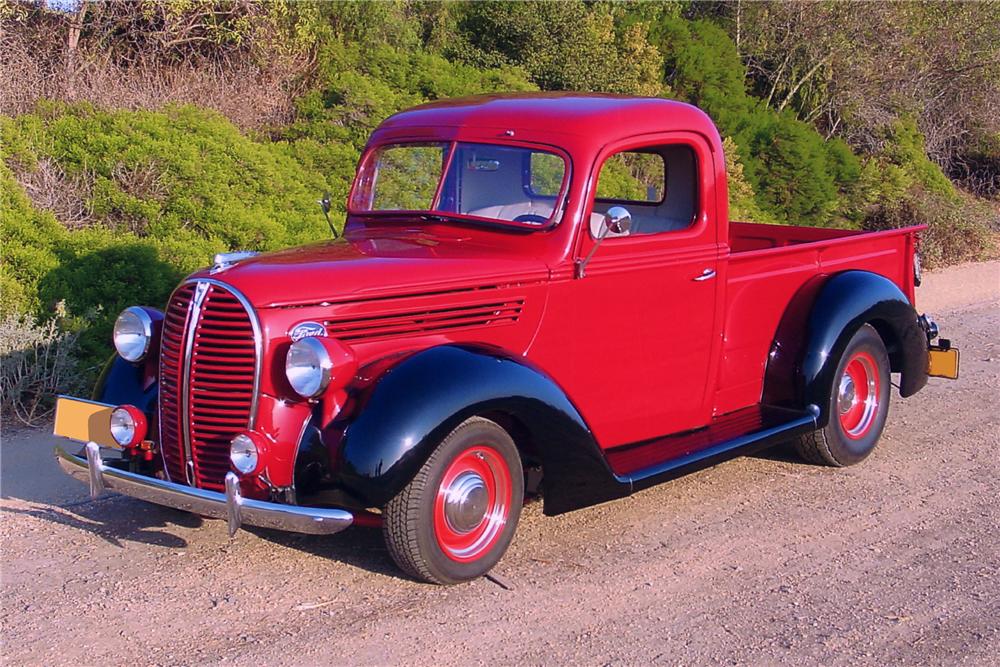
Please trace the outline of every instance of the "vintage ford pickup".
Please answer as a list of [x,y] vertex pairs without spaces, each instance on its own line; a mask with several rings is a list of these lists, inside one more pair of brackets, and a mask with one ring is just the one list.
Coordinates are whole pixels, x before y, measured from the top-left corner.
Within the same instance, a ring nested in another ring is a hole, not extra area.
[[958,352],[912,304],[920,276],[916,227],[875,233],[729,222],[725,162],[719,134],[708,116],[692,106],[667,100],[573,94],[532,94],[443,100],[387,118],[369,140],[348,198],[343,238],[278,252],[224,254],[177,286],[164,309],[130,307],[116,320],[116,350],[90,401],[60,397],[55,432],[86,444],[77,455],[57,449],[59,465],[99,494],[105,489],[227,521],[231,535],[241,524],[318,534],[334,533],[354,524],[382,527],[389,551],[400,567],[415,578],[448,585],[482,575],[497,563],[511,542],[525,498],[540,497],[549,516],[612,499],[719,461],[789,440],[810,463],[842,466],[860,462],[875,448],[886,421],[893,372],[903,398],[921,390],[930,375],[958,377]]

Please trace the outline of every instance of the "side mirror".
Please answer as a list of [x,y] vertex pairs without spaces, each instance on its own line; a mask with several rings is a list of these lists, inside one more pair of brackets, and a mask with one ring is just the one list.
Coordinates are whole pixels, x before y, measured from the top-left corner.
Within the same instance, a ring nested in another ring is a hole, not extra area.
[[627,234],[631,230],[632,222],[632,218],[630,213],[626,208],[619,206],[610,207],[605,216],[605,225],[608,231],[617,235]]
[[590,251],[586,258],[575,261],[575,277],[579,279],[586,276],[586,267],[592,257],[608,234],[624,235],[630,232],[632,225],[632,218],[630,213],[625,207],[615,206],[608,209],[604,217],[601,231]]

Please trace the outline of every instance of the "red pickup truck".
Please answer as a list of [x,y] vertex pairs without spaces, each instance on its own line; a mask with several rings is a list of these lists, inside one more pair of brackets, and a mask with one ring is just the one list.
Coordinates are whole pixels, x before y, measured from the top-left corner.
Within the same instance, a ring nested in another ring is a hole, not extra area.
[[428,104],[391,116],[371,135],[349,197],[343,238],[268,254],[228,253],[180,283],[162,312],[145,306],[126,309],[114,326],[115,355],[90,400],[60,398],[55,432],[86,443],[79,455],[57,450],[59,464],[98,493],[106,489],[228,521],[231,534],[242,524],[320,534],[337,532],[353,524],[381,526],[390,552],[403,571],[428,582],[455,583],[487,573],[511,543],[524,499],[541,496],[549,516],[608,500],[728,458],[791,439],[808,462],[840,466],[856,463],[872,452],[886,421],[893,372],[903,398],[923,388],[929,375],[958,376],[957,352],[913,306],[918,227],[873,233],[729,222],[725,163],[719,133],[703,111],[674,101],[597,95],[534,94],[479,97]]

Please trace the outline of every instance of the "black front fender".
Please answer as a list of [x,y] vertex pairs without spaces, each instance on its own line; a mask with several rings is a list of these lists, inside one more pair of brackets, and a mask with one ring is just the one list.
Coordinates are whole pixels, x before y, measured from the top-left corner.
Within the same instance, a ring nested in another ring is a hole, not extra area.
[[151,417],[155,417],[157,410],[158,384],[156,380],[156,364],[155,359],[133,364],[114,354],[104,367],[92,394],[92,400],[112,405],[133,405]]
[[424,350],[405,358],[380,378],[355,419],[346,427],[333,468],[337,483],[368,506],[381,508],[410,482],[438,444],[458,425],[473,415],[502,417],[523,454],[529,452],[541,460],[546,514],[555,514],[627,494],[629,489],[614,478],[585,421],[560,388],[543,373],[523,360],[488,350],[449,345]]

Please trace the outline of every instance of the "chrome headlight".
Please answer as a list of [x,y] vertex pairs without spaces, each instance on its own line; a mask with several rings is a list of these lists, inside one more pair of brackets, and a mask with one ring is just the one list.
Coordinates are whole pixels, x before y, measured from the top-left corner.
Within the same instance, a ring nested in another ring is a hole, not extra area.
[[113,337],[114,345],[119,355],[128,362],[137,362],[143,359],[148,352],[153,334],[153,322],[151,317],[143,308],[135,307],[129,307],[118,316],[113,329]]
[[230,449],[230,460],[233,467],[236,471],[244,475],[251,474],[258,470],[264,455],[263,443],[249,433],[241,433],[232,438]]
[[314,397],[323,391],[329,384],[332,375],[333,361],[321,339],[314,337],[305,337],[291,344],[287,354],[285,368],[287,379],[294,391],[304,398]]

